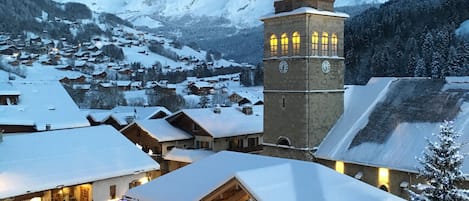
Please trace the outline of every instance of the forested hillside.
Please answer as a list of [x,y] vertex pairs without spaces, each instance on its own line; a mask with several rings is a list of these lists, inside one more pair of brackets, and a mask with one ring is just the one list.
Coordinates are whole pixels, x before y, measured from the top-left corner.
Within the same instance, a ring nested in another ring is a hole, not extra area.
[[469,75],[469,42],[463,40],[456,36],[455,31],[464,21],[469,19],[469,3],[465,0],[392,0],[376,8],[372,8],[346,21],[345,32],[346,69],[346,83],[351,84],[365,84],[371,76],[430,76],[437,78],[449,75]]

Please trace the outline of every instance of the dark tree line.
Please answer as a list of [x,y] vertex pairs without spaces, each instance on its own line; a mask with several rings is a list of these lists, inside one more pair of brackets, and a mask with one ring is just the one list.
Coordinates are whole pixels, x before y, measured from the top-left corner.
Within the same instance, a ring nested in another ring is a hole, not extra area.
[[469,67],[467,63],[469,56],[469,43],[455,36],[455,31],[461,23],[469,18],[469,5],[466,0],[392,0],[376,8],[372,8],[346,21],[345,32],[346,82],[350,84],[365,84],[371,76],[430,76],[434,78],[440,78],[450,75],[469,75]]

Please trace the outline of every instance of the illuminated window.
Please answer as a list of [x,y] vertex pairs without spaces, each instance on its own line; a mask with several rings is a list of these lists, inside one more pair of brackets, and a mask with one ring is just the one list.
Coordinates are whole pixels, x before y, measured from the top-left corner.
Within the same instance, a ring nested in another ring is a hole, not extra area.
[[300,49],[300,34],[298,32],[294,32],[292,36],[292,37],[293,53],[297,55],[298,53],[299,55]]
[[322,35],[322,56],[328,56],[328,49],[329,37],[327,32],[323,32]]
[[337,55],[338,47],[338,39],[337,34],[332,34],[331,39],[331,48],[332,56],[337,56],[338,54]]
[[385,168],[379,168],[379,178],[378,182],[380,187],[383,186],[388,186],[389,184],[389,169]]
[[319,36],[318,32],[313,32],[312,37],[312,55],[318,55],[319,43]]
[[342,174],[344,174],[345,167],[344,162],[340,161],[336,161],[335,168],[336,171]]
[[282,55],[288,55],[288,46],[289,42],[288,35],[285,33],[284,32],[281,36],[281,41],[282,51]]
[[271,34],[273,35],[270,38],[270,52],[271,56],[277,56],[278,50],[278,40],[276,35],[275,34]]

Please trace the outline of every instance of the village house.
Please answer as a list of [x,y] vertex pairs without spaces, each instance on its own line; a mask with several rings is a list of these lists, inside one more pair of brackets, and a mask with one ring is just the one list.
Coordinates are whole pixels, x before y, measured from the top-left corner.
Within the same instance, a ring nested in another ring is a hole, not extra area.
[[195,82],[190,84],[188,87],[192,94],[199,95],[204,95],[211,94],[214,90],[214,85],[208,82],[202,81],[197,81]]
[[115,200],[123,196],[125,192],[134,187],[145,183],[159,176],[159,165],[113,128],[109,126],[101,126],[43,132],[19,135],[5,135],[0,143],[0,152],[4,153],[0,159],[0,182],[2,186],[0,190],[0,200],[80,200],[84,201],[101,200]]
[[184,201],[190,200],[205,201],[213,201],[278,200],[301,201],[309,200],[324,201],[346,200],[351,201],[404,201],[402,199],[352,178],[336,172],[317,163],[308,162],[226,151],[222,151],[178,170],[162,176],[148,183],[129,190],[125,195],[123,199],[130,200],[148,201],[159,200]]
[[92,111],[86,116],[92,126],[105,124],[110,125],[119,130],[123,128],[136,120],[142,120],[157,119],[164,118],[172,113],[164,107],[145,107],[123,106],[117,106],[111,110],[106,110]]
[[227,98],[229,98],[231,102],[238,104],[239,106],[247,104],[258,105],[263,105],[263,94],[257,94],[257,95],[251,92],[243,91],[235,91]]
[[0,92],[0,102],[5,103],[0,105],[0,130],[4,130],[5,133],[29,132],[64,129],[81,127],[85,127],[90,125],[85,116],[80,111],[72,99],[59,82],[35,81],[37,82],[14,81],[13,82],[1,83]]
[[[166,163],[168,173],[169,172],[171,172],[175,170],[210,156],[216,153],[216,152],[208,150],[194,149],[190,149],[172,148],[170,151],[163,155],[164,162]],[[162,174],[164,174],[163,171],[162,169]]]

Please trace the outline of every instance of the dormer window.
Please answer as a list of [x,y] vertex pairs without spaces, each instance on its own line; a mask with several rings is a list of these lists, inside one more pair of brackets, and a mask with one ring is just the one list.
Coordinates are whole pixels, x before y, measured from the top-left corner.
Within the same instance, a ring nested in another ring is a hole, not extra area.
[[338,39],[337,34],[333,33],[335,34],[332,34],[331,39],[331,55],[334,56],[338,56]]
[[288,55],[288,48],[289,42],[288,35],[285,33],[284,32],[281,36],[281,41],[282,55],[284,56]]
[[319,53],[319,36],[318,32],[313,32],[312,37],[312,55],[317,56]]
[[328,50],[329,40],[329,36],[327,32],[323,32],[322,35],[322,56],[328,56]]
[[270,52],[271,56],[277,56],[278,52],[278,40],[276,35],[274,34],[272,34],[270,38]]
[[299,32],[294,32],[292,36],[293,50],[293,54],[298,55],[300,52],[300,36]]

